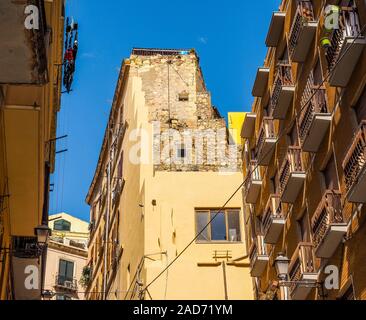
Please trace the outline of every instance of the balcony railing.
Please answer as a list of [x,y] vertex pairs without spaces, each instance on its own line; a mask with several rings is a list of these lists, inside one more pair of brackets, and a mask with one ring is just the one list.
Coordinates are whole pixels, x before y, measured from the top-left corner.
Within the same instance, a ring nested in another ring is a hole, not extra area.
[[305,61],[315,35],[317,27],[317,23],[315,19],[313,8],[311,1],[307,0],[303,1],[299,1],[290,33],[289,40],[289,52],[293,62],[303,62]]
[[296,200],[303,185],[306,178],[306,175],[302,159],[302,151],[300,147],[289,147],[288,152],[280,171],[279,179],[281,198],[282,202],[287,203],[294,203]]
[[344,8],[340,11],[339,28],[334,30],[330,39],[331,44],[326,49],[326,57],[329,70],[333,70],[330,80],[330,85],[343,87],[347,86],[359,58],[366,43],[365,38],[360,34],[361,30],[359,16],[356,8],[352,7]]
[[263,119],[257,142],[257,160],[259,165],[264,166],[268,166],[272,158],[273,154],[275,150],[274,146],[277,141],[277,139],[274,127],[274,119],[270,117],[265,117]]
[[269,260],[269,256],[267,252],[266,244],[264,242],[264,237],[263,235],[259,235],[254,238],[252,245],[250,249],[250,256],[251,276],[254,277],[260,277],[263,273],[267,265]]
[[245,186],[245,195],[246,203],[252,204],[256,203],[261,190],[262,185],[262,181],[260,169],[257,162],[258,161],[252,160],[249,167],[248,168],[248,175],[246,179]]
[[293,80],[292,73],[291,64],[286,61],[281,61],[277,66],[275,78],[272,90],[270,105],[271,112],[271,116],[275,119],[285,119],[288,109],[293,99],[295,88]]
[[313,72],[311,72],[306,85],[301,101],[302,109],[299,122],[299,133],[302,146],[304,151],[309,152],[317,152],[331,123],[332,117],[329,112],[325,88],[318,89],[320,88],[314,84],[314,77]]
[[[305,300],[310,292],[311,288],[310,284],[316,284],[318,276],[315,263],[314,246],[310,243],[300,243],[293,256],[289,268],[289,276],[291,283],[290,287],[290,291],[293,300]],[[304,285],[308,282],[308,286]]]
[[56,286],[66,290],[75,291],[77,291],[78,288],[77,281],[76,279],[71,278],[61,275],[57,275],[55,284]]
[[343,167],[345,176],[346,188],[349,202],[360,203],[366,203],[366,178],[365,174],[366,162],[366,121],[363,121],[357,133],[354,138],[353,142],[347,154],[343,163]]
[[313,217],[312,222],[313,241],[317,256],[323,258],[330,258],[332,256],[342,240],[347,231],[347,226],[342,212],[341,193],[337,191],[327,191],[322,199],[322,200]]
[[116,207],[118,204],[120,200],[121,195],[123,190],[124,185],[124,181],[123,178],[115,178],[114,181],[115,179],[114,187],[112,193],[112,203],[113,207]]
[[265,243],[272,244],[276,244],[283,230],[284,226],[286,222],[283,207],[279,195],[271,195],[269,200],[265,209],[263,222],[264,238]]

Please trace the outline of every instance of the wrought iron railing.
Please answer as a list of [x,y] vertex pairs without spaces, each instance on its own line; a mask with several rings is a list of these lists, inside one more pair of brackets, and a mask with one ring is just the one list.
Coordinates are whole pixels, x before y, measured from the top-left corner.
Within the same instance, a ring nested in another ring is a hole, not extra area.
[[248,169],[248,174],[246,178],[245,188],[246,192],[248,191],[251,186],[253,182],[260,181],[262,181],[261,177],[260,168],[258,165],[258,164],[257,160],[251,160]]
[[63,275],[56,275],[56,286],[61,287],[68,290],[77,291],[78,287],[78,283],[77,280]]
[[314,21],[314,14],[312,2],[308,0],[304,0],[306,1],[299,1],[297,9],[295,15],[293,23],[291,29],[289,39],[289,51],[290,55],[292,55],[295,49],[298,42],[299,36],[305,22]]
[[290,263],[289,270],[289,276],[291,283],[290,288],[291,294],[296,287],[298,282],[302,280],[302,275],[312,273],[316,273],[315,257],[314,250],[314,245],[310,243],[300,243],[295,251]]
[[361,124],[359,129],[347,154],[343,163],[343,167],[345,175],[346,184],[347,192],[352,188],[357,181],[361,172],[365,166],[366,162],[366,119]]
[[339,28],[334,30],[331,37],[331,44],[326,50],[326,57],[328,65],[329,70],[332,70],[335,65],[339,59],[342,47],[346,38],[348,37],[353,38],[358,37],[361,31],[359,16],[356,8],[350,7],[341,9],[339,23]]
[[279,62],[276,68],[276,73],[272,91],[270,105],[271,113],[275,109],[278,103],[278,100],[283,86],[293,86],[294,84],[292,74],[291,64],[287,61],[283,61]]
[[299,133],[301,141],[303,142],[307,136],[310,129],[315,116],[315,114],[324,113],[328,113],[328,106],[325,88],[320,88],[314,84],[314,75],[312,70],[309,76],[308,80],[301,99],[301,108],[302,108],[299,121]]
[[302,151],[300,147],[295,147],[293,146],[289,148],[283,164],[280,171],[279,178],[280,192],[282,193],[285,189],[287,185],[289,179],[292,173],[301,173],[305,172],[302,159]]
[[[257,156],[264,156],[262,155],[261,155],[263,147],[264,147],[265,140],[269,138],[275,138],[276,136],[274,126],[274,119],[271,117],[264,117],[262,123],[259,133],[257,141]],[[256,159],[259,160],[259,161],[264,159]]]
[[265,256],[269,253],[267,253],[267,249],[264,240],[264,236],[262,235],[257,235],[253,240],[253,242],[250,249],[250,253],[249,258],[250,256],[250,263],[252,268],[254,265],[254,264],[259,256]]
[[321,244],[327,232],[330,225],[336,223],[344,223],[344,218],[342,213],[341,194],[339,191],[328,190],[323,197],[313,217],[312,221],[313,243],[316,248]]
[[273,219],[278,219],[285,218],[283,208],[280,197],[279,195],[271,195],[265,209],[263,221],[263,230],[265,235],[267,234],[269,229],[271,226]]

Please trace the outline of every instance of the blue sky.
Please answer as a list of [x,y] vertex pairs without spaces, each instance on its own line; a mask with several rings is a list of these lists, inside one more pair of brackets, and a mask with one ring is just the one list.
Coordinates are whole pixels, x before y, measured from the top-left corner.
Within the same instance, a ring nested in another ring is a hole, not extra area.
[[258,66],[262,65],[266,54],[265,39],[272,12],[278,9],[280,0],[259,0],[249,3],[243,0],[209,1],[185,0],[186,1],[150,0],[131,1],[119,0],[92,1],[88,0],[67,0],[67,14],[79,22],[79,52],[76,75],[72,94],[62,96],[62,109],[58,116],[58,137],[67,134],[68,138],[60,142],[58,146],[59,150],[67,148],[69,152],[57,156],[57,170],[51,181],[55,184],[50,201],[50,213],[66,212],[86,220],[89,220],[89,208],[84,201],[95,170],[107,120],[122,59],[128,57],[133,47],[184,48],[195,48],[201,59],[201,64],[207,85],[212,94],[213,104],[217,106],[223,115],[230,111],[249,111],[252,103],[251,90]]

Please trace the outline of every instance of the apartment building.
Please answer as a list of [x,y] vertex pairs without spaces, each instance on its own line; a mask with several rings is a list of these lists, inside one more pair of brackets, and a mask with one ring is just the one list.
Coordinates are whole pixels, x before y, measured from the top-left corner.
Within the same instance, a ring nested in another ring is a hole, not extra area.
[[[245,145],[243,155],[245,186],[243,190],[250,257],[251,272],[257,299],[331,300],[338,299],[366,299],[366,251],[362,245],[366,240],[365,209],[366,195],[366,54],[365,45],[366,3],[362,0],[335,1],[283,0],[278,11],[273,13],[266,41],[268,51],[264,64],[258,70],[253,88],[254,101],[252,111],[245,118],[242,134]],[[275,268],[283,265],[285,272]]]
[[[242,181],[240,153],[237,146],[228,144],[229,134],[225,121],[211,102],[211,94],[207,91],[199,63],[199,58],[194,50],[148,49],[134,49],[130,57],[123,62],[96,172],[87,197],[87,202],[91,208],[91,232],[89,246],[89,262],[85,273],[89,280],[86,299],[124,300],[141,299],[151,300],[178,299],[249,299],[253,297],[249,267],[244,244],[244,224],[241,195],[237,194],[227,205],[224,210],[220,210]],[[192,244],[166,272],[157,277],[180,253],[193,240]],[[202,230],[215,215],[215,221],[208,229]]]
[[[55,145],[57,116],[60,106],[63,52],[64,0],[37,0],[23,1],[1,0],[0,5],[0,86],[0,291],[0,299],[36,300],[41,298],[46,251],[44,242],[47,237],[49,185],[50,174],[55,170]],[[25,288],[25,279],[32,271],[35,276],[33,285]],[[43,239],[37,237],[43,234]]]
[[49,242],[47,253],[44,290],[48,293],[49,298],[53,300],[84,300],[84,290],[82,284],[83,270],[87,263],[88,252],[87,247],[89,236],[89,223],[75,217],[66,213],[61,213],[50,216],[49,221],[49,226],[52,231],[52,235]]

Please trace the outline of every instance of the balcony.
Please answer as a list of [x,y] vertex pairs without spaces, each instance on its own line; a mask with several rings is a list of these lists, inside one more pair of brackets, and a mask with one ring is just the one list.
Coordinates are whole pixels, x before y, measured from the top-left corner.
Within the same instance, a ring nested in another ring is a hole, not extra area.
[[318,24],[315,20],[313,8],[311,1],[300,1],[297,8],[294,19],[293,24],[291,28],[289,39],[289,48],[290,56],[293,62],[301,63],[305,62],[306,58],[308,54],[314,39],[316,32]]
[[[47,27],[43,0],[38,0],[32,1],[39,9],[39,28],[28,30],[25,26],[25,21],[27,16],[25,13],[25,1],[0,0],[0,28],[4,31],[0,33],[0,83],[5,84],[25,84],[34,85],[45,84],[47,77],[46,35]],[[5,30],[10,31],[12,32],[5,32]]]
[[276,244],[283,230],[286,223],[286,219],[281,202],[280,196],[276,195],[271,195],[266,207],[264,214],[263,224],[264,232],[264,242],[267,244]]
[[315,253],[318,258],[331,258],[347,232],[347,224],[344,219],[342,212],[341,193],[336,191],[327,191],[324,196],[312,219],[312,224],[313,240],[315,247]]
[[329,112],[326,94],[326,90],[324,88],[320,89],[314,85],[313,73],[311,73],[302,97],[301,104],[303,107],[300,115],[299,124],[299,133],[303,151],[308,152],[317,153],[330,126],[332,119],[332,114]]
[[124,179],[120,178],[114,178],[114,186],[112,192],[112,204],[113,208],[117,207],[119,203],[121,197],[125,182]]
[[262,67],[258,69],[255,81],[253,87],[252,91],[252,95],[255,97],[263,97],[265,94],[268,87],[268,84],[270,69],[265,67]]
[[331,44],[326,50],[326,57],[328,64],[329,71],[332,70],[329,82],[331,86],[340,87],[346,87],[350,80],[353,72],[361,55],[366,43],[365,37],[359,34],[361,30],[359,16],[356,8],[350,8],[341,10],[340,17],[339,29],[334,30],[330,39]]
[[277,67],[276,74],[272,90],[270,106],[271,110],[271,115],[274,119],[278,119],[282,120],[285,119],[289,108],[293,100],[295,88],[292,76],[291,64],[287,62],[280,62]]
[[304,168],[302,159],[301,148],[297,147],[289,147],[288,153],[282,166],[280,172],[279,181],[280,185],[281,197],[281,201],[285,203],[289,203],[294,204],[302,188],[306,178],[306,173]]
[[316,271],[315,263],[314,246],[309,243],[300,243],[293,256],[289,268],[289,275],[291,283],[290,288],[290,293],[293,300],[305,300],[311,291],[312,289],[312,285],[316,284],[318,278],[318,274]]
[[262,236],[257,236],[254,240],[250,249],[250,258],[251,276],[254,277],[261,277],[269,261],[269,255],[268,255],[266,246],[264,242],[264,237]]
[[266,40],[266,46],[269,47],[277,47],[278,44],[281,38],[284,27],[284,25],[286,14],[285,12],[274,12],[272,16],[272,17],[269,29]]
[[57,275],[56,278],[55,286],[64,290],[75,292],[78,290],[77,280],[76,279],[72,279],[65,276],[59,275]]
[[256,119],[257,117],[255,113],[247,113],[245,117],[241,132],[241,137],[244,139],[250,139],[253,135],[255,127]]
[[261,128],[259,134],[257,144],[257,161],[260,166],[268,166],[272,158],[273,154],[275,150],[275,146],[277,142],[277,139],[274,128],[274,119],[266,116],[263,120]]
[[245,188],[245,197],[246,203],[250,204],[254,204],[256,203],[261,191],[262,185],[262,181],[261,176],[260,169],[257,165],[257,161],[251,161],[251,163],[249,167],[248,175],[246,179]]
[[343,167],[345,176],[347,195],[348,200],[353,203],[366,203],[366,169],[366,121],[363,121],[360,127],[353,140],[353,142],[347,154],[343,163]]

